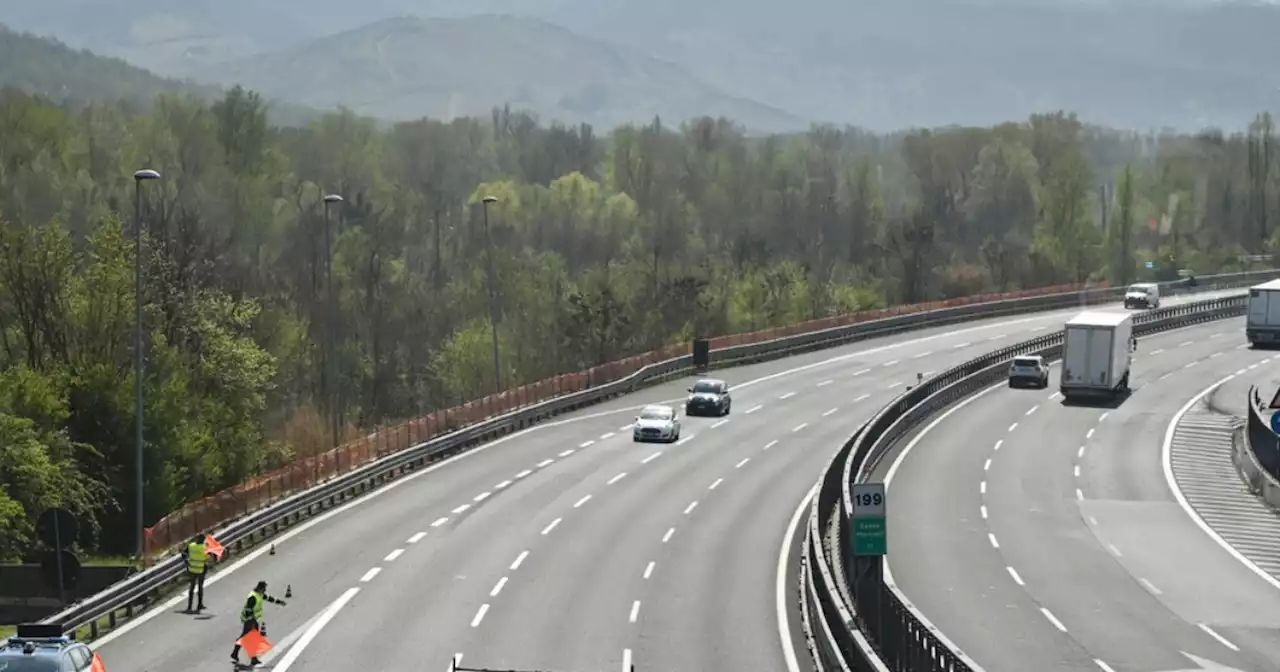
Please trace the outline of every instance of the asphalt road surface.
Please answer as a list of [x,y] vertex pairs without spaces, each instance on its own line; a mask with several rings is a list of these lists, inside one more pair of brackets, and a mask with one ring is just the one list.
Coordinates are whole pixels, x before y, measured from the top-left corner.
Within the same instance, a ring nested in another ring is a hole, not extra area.
[[1246,568],[1193,523],[1167,486],[1161,459],[1167,424],[1190,399],[1232,372],[1271,359],[1274,354],[1246,349],[1242,319],[1231,319],[1140,339],[1133,368],[1133,394],[1115,405],[1065,405],[1057,391],[1057,366],[1048,390],[1016,390],[1001,386],[970,398],[918,435],[892,471],[889,489],[889,565],[893,581],[934,626],[988,672],[1091,670],[1138,672],[1209,669],[1260,672],[1280,667],[1280,593]]
[[634,444],[628,426],[640,405],[666,400],[680,407],[692,378],[653,388],[535,427],[415,474],[276,538],[274,556],[260,549],[209,577],[205,615],[185,615],[185,594],[100,639],[97,645],[109,669],[136,672],[225,670],[233,641],[239,633],[238,610],[256,580],[266,580],[273,596],[293,588],[288,606],[266,605],[267,636],[277,645],[264,661],[276,671],[447,669],[450,656],[461,655],[464,666],[596,672],[634,665],[637,672],[770,671],[810,668],[799,632],[794,572],[778,573],[785,542],[796,565],[796,535],[786,535],[827,460],[870,414],[915,381],[916,374],[935,371],[1058,327],[1075,311],[1058,311],[922,331],[713,374],[733,385],[733,414],[724,418],[685,418],[679,444]]

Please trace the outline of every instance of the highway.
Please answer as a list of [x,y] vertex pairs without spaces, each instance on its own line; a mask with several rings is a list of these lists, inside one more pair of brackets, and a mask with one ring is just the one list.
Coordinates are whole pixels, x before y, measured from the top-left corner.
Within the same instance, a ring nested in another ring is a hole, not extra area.
[[152,672],[225,668],[238,627],[238,609],[256,580],[267,580],[274,596],[294,591],[287,607],[266,605],[267,634],[277,646],[265,660],[273,670],[446,669],[450,656],[461,655],[463,665],[586,672],[623,669],[631,662],[637,671],[764,670],[809,669],[795,614],[795,575],[779,576],[780,560],[787,551],[794,566],[797,536],[786,534],[827,460],[870,414],[915,381],[915,377],[1059,327],[1073,311],[1059,311],[927,330],[715,373],[733,385],[733,413],[726,418],[686,418],[679,444],[633,444],[628,426],[639,406],[658,401],[680,404],[692,378],[659,386],[515,434],[412,475],[277,537],[272,555],[265,546],[209,577],[205,615],[186,615],[184,594],[101,638],[96,644],[109,669]]
[[[1189,400],[1224,377],[1275,359],[1275,353],[1246,349],[1242,318],[1215,322],[1140,339],[1133,370],[1133,395],[1107,406],[1065,405],[1057,392],[1057,365],[1048,390],[989,389],[953,407],[915,435],[902,452],[879,471],[888,481],[890,580],[951,641],[988,672],[1039,670],[1101,670],[1105,672],[1146,672],[1205,669],[1255,671],[1276,670],[1280,661],[1280,594],[1202,531],[1176,500],[1163,473],[1162,452],[1167,425]],[[1238,495],[1244,485],[1227,483],[1228,496]]]

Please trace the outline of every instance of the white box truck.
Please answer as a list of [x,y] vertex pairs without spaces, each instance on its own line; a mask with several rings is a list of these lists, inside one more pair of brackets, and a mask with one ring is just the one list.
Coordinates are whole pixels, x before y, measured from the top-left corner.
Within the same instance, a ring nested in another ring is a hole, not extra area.
[[1114,396],[1127,392],[1129,385],[1132,353],[1136,346],[1132,333],[1133,320],[1129,312],[1086,311],[1075,316],[1065,323],[1060,391],[1065,399],[1086,396]]
[[1280,344],[1280,280],[1272,280],[1250,288],[1247,305],[1246,337],[1252,346]]

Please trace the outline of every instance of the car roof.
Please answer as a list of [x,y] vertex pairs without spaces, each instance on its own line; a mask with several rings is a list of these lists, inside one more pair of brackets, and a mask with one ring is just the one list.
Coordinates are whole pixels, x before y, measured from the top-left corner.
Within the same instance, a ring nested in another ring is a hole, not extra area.
[[1019,355],[1014,357],[1014,360],[1036,360],[1038,361],[1044,358],[1040,355]]
[[660,404],[652,404],[644,406],[641,410],[641,412],[655,410],[659,410],[663,411],[672,412],[673,410],[671,406]]
[[710,378],[704,378],[696,381],[695,384],[710,384],[721,385],[725,384],[725,380]]

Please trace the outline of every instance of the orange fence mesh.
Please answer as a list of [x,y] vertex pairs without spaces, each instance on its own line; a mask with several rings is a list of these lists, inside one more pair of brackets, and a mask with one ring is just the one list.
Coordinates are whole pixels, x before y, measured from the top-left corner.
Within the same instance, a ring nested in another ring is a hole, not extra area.
[[[392,427],[378,428],[366,436],[314,457],[307,457],[186,506],[167,515],[144,531],[148,555],[170,548],[197,533],[207,531],[306,488],[379,458],[475,423],[527,406],[623,378],[647,365],[690,353],[689,343],[672,345],[574,373],[559,375],[416,418]],[[982,302],[1029,297],[1084,289],[1083,285],[1060,285],[1029,290],[995,293],[879,309],[823,318],[765,330],[710,338],[710,349],[764,342],[778,338],[894,316]]]

